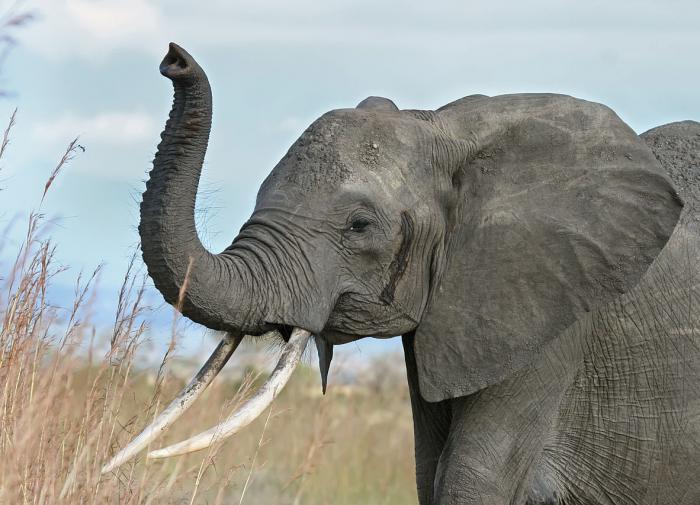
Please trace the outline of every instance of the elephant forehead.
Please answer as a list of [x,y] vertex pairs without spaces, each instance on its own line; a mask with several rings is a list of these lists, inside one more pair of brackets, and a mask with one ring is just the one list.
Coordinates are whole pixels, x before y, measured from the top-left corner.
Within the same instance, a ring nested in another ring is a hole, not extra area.
[[347,127],[339,119],[322,119],[314,123],[302,133],[273,170],[266,180],[261,190],[270,190],[289,189],[293,187],[305,190],[320,186],[327,188],[340,185],[352,176],[351,166],[344,152],[347,148],[348,140]]
[[315,144],[298,149],[291,149],[272,171],[262,185],[260,190],[261,194],[275,192],[293,192],[310,193],[321,189],[325,192],[335,190],[348,181],[358,181],[363,179],[356,169],[353,169],[352,165],[333,145]]
[[336,189],[348,184],[361,183],[374,180],[390,167],[395,168],[399,159],[406,153],[393,128],[385,122],[379,121],[367,114],[353,111],[335,111],[324,116],[312,124],[292,146],[268,177],[260,191],[288,191],[292,188],[305,191],[321,188],[325,191]]

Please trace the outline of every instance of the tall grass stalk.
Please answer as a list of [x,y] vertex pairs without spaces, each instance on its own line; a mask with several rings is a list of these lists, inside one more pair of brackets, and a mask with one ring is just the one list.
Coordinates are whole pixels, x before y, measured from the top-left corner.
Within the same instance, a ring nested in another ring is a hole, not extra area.
[[[139,257],[134,254],[116,294],[112,328],[99,327],[92,319],[96,297],[105,295],[99,284],[102,265],[87,274],[76,274],[72,299],[52,300],[52,283],[71,274],[55,262],[57,246],[51,239],[44,214],[32,210],[26,219],[26,233],[7,263],[0,263],[0,504],[155,504],[184,503],[349,504],[415,504],[413,476],[411,419],[405,382],[399,377],[392,387],[385,387],[388,373],[382,373],[381,387],[366,381],[351,386],[329,385],[328,395],[322,398],[317,373],[303,365],[267,415],[231,439],[202,452],[168,460],[147,463],[142,456],[106,476],[99,473],[103,464],[146,426],[189,377],[179,377],[171,363],[177,358],[179,331],[177,312],[169,339],[155,338],[150,326],[151,310],[145,302],[149,288]],[[263,380],[253,369],[240,380],[220,376],[189,411],[155,445],[171,443],[208,428],[226,416]],[[49,173],[44,188],[38,188],[38,209],[55,188],[55,181],[79,152],[77,141],[71,142],[55,168]],[[136,357],[150,344],[170,341],[160,364],[137,365]],[[0,163],[16,120],[13,113],[0,145]],[[5,236],[0,236],[4,259],[12,242]],[[228,367],[237,366],[236,355]]]

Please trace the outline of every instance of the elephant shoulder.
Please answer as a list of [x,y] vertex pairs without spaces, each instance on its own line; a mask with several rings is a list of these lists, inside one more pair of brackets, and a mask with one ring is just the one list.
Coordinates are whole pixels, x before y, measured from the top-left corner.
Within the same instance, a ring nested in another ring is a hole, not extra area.
[[502,137],[508,133],[500,130],[502,125],[509,125],[511,131],[532,131],[532,137],[547,139],[547,134],[542,135],[541,129],[546,128],[551,132],[557,131],[569,138],[569,144],[580,151],[582,147],[588,146],[595,150],[602,142],[612,150],[618,148],[625,150],[644,147],[638,136],[611,108],[603,104],[562,94],[550,93],[520,93],[494,96],[472,95],[452,102],[440,108],[435,112],[448,124],[452,125],[457,137],[461,137],[470,131],[484,131],[493,130],[494,137]]
[[480,94],[472,94],[453,101],[437,109],[437,112],[440,112],[459,107],[471,104],[485,100],[491,98],[486,95]]

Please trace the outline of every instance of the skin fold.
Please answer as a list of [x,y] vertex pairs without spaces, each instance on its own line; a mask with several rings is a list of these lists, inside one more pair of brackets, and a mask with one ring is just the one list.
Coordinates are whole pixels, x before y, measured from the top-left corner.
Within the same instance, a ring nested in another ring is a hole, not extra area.
[[211,329],[256,336],[275,328],[287,339],[292,326],[311,331],[329,363],[333,346],[361,338],[402,336],[415,429],[417,491],[421,504],[699,504],[700,391],[696,299],[700,246],[693,170],[697,170],[700,125],[690,122],[661,127],[639,137],[606,106],[561,95],[541,94],[466,97],[434,111],[400,110],[388,99],[371,96],[354,108],[329,111],[307,128],[262,184],[251,216],[225,251],[212,255],[200,242],[193,222],[196,193],[211,127],[212,97],[205,73],[186,51],[172,43],[160,71],[173,82],[175,98],[142,200],[140,230],[144,260],[158,290],[187,316]]

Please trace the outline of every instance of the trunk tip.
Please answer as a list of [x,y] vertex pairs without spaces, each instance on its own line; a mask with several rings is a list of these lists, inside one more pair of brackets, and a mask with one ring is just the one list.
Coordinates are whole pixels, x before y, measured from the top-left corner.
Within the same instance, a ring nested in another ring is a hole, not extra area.
[[162,61],[159,68],[161,74],[166,77],[172,80],[179,80],[184,78],[191,77],[196,74],[199,69],[197,64],[190,54],[181,47],[173,42],[169,43],[169,49]]

